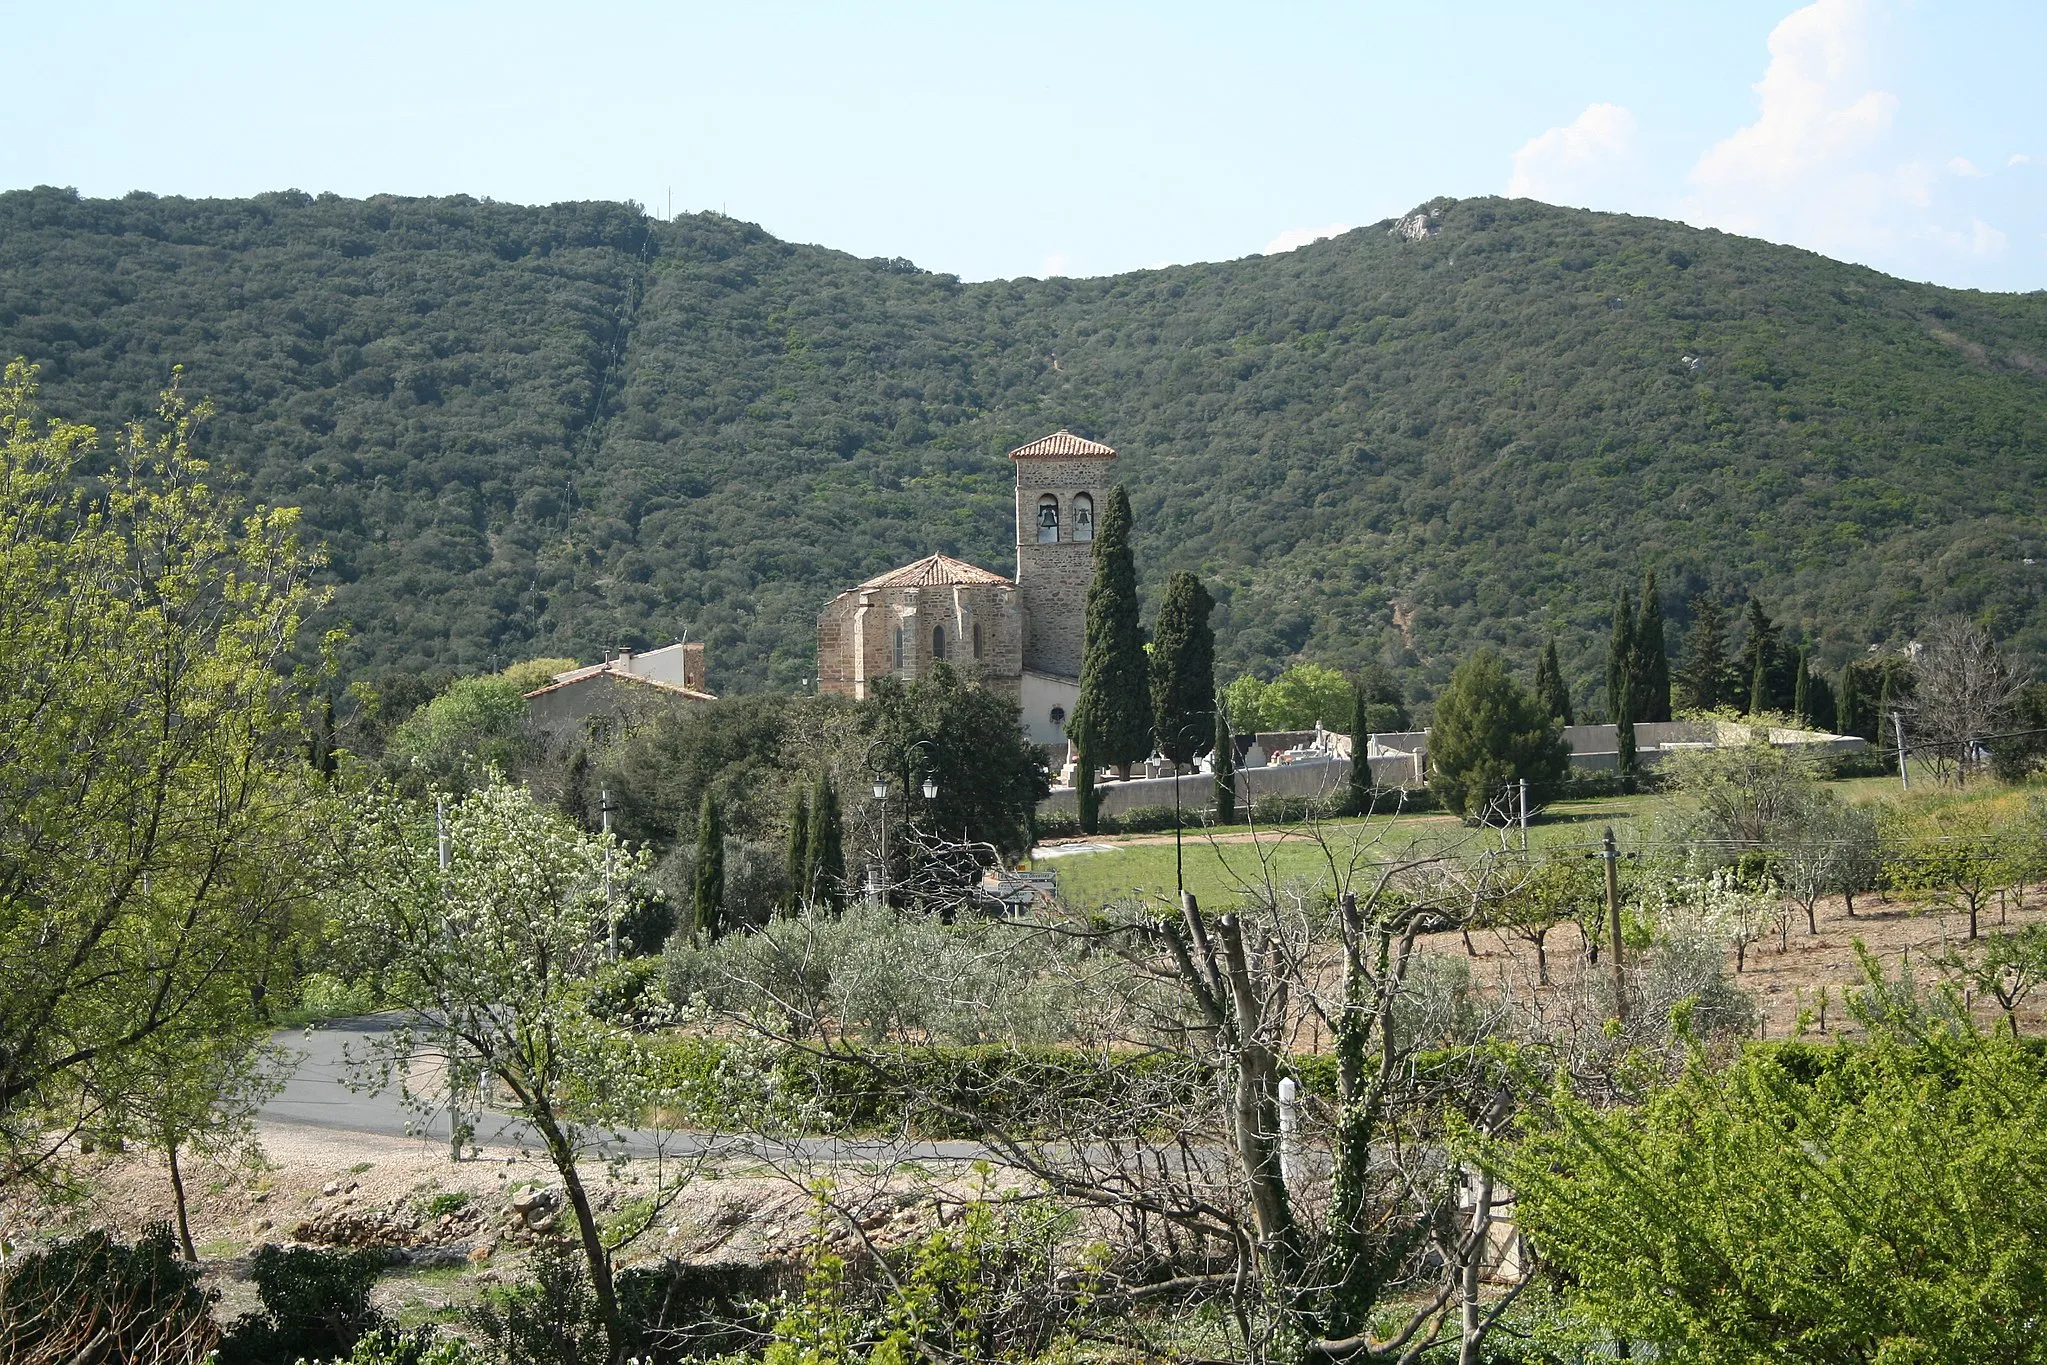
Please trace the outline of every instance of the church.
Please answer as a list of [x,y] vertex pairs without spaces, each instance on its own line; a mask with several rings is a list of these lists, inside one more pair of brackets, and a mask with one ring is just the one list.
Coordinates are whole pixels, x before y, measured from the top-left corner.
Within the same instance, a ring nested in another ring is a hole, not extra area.
[[1008,452],[1016,473],[1016,571],[1013,579],[938,553],[889,571],[835,596],[818,618],[818,680],[823,693],[865,698],[877,677],[920,678],[942,661],[1017,700],[1031,740],[1056,747],[1065,744],[1064,724],[1077,698],[1085,629],[1085,599],[1092,576],[1091,548],[1098,508],[1106,506],[1117,451],[1105,445],[1062,430]]

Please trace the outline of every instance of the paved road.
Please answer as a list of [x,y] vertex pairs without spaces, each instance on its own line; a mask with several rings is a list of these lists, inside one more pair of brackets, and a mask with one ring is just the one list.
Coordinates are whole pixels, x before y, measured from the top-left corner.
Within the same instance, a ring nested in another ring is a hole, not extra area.
[[[415,1137],[445,1146],[450,1134],[445,1106],[423,1122],[400,1103],[395,1086],[381,1092],[353,1091],[347,1086],[348,1057],[365,1058],[376,1039],[401,1026],[394,1016],[330,1020],[307,1031],[280,1031],[272,1039],[300,1056],[283,1090],[262,1110],[262,1120],[389,1137]],[[752,1152],[773,1159],[820,1160],[853,1164],[898,1161],[972,1161],[988,1154],[981,1144],[967,1141],[899,1142],[822,1138],[766,1143],[690,1133],[629,1130],[601,1148],[603,1152],[650,1156],[663,1149],[669,1157],[691,1157],[706,1151]],[[483,1114],[474,1126],[479,1147],[540,1149],[537,1137],[523,1119],[495,1112]]]

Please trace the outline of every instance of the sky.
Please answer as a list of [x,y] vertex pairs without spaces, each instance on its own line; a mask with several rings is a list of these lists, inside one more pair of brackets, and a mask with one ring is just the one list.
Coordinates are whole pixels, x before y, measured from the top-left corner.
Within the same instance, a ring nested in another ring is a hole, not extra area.
[[349,195],[461,193],[520,203],[632,198],[660,215],[715,209],[792,239],[976,278],[1095,274],[1284,250],[1446,196],[1497,194],[1670,218],[1789,243],[1914,279],[1993,290],[2047,289],[2047,4],[2037,0],[1760,0],[1492,3],[1033,4],[525,3],[53,4],[0,0],[10,127],[0,142],[0,188],[68,185],[87,195],[241,196],[284,188]]

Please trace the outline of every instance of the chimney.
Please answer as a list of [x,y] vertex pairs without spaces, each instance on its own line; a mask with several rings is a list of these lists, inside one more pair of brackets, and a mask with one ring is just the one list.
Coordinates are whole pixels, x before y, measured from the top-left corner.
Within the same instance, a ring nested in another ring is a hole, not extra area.
[[701,641],[684,644],[683,675],[683,687],[698,692],[708,692],[706,676],[705,646]]

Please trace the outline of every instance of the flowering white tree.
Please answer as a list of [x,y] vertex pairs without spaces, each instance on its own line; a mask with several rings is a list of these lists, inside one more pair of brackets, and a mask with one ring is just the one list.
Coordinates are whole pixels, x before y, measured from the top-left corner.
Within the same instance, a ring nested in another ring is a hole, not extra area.
[[[611,1255],[653,1221],[651,1211],[609,1232],[598,1224],[577,1158],[647,1120],[668,1100],[656,1063],[632,1032],[592,1010],[620,970],[607,948],[613,907],[607,904],[607,853],[613,888],[630,888],[647,861],[575,828],[517,787],[497,779],[447,808],[446,848],[439,846],[435,810],[382,789],[361,799],[338,881],[334,923],[355,972],[380,978],[385,995],[409,1020],[354,1062],[362,1083],[397,1084],[409,1103],[425,1102],[412,1086],[418,1062],[430,1061],[436,1099],[454,1077],[489,1075],[509,1100],[508,1109],[529,1124],[557,1170],[583,1249],[615,1360],[625,1349],[611,1273]],[[690,1171],[658,1178],[650,1207],[655,1212],[675,1197]]]

